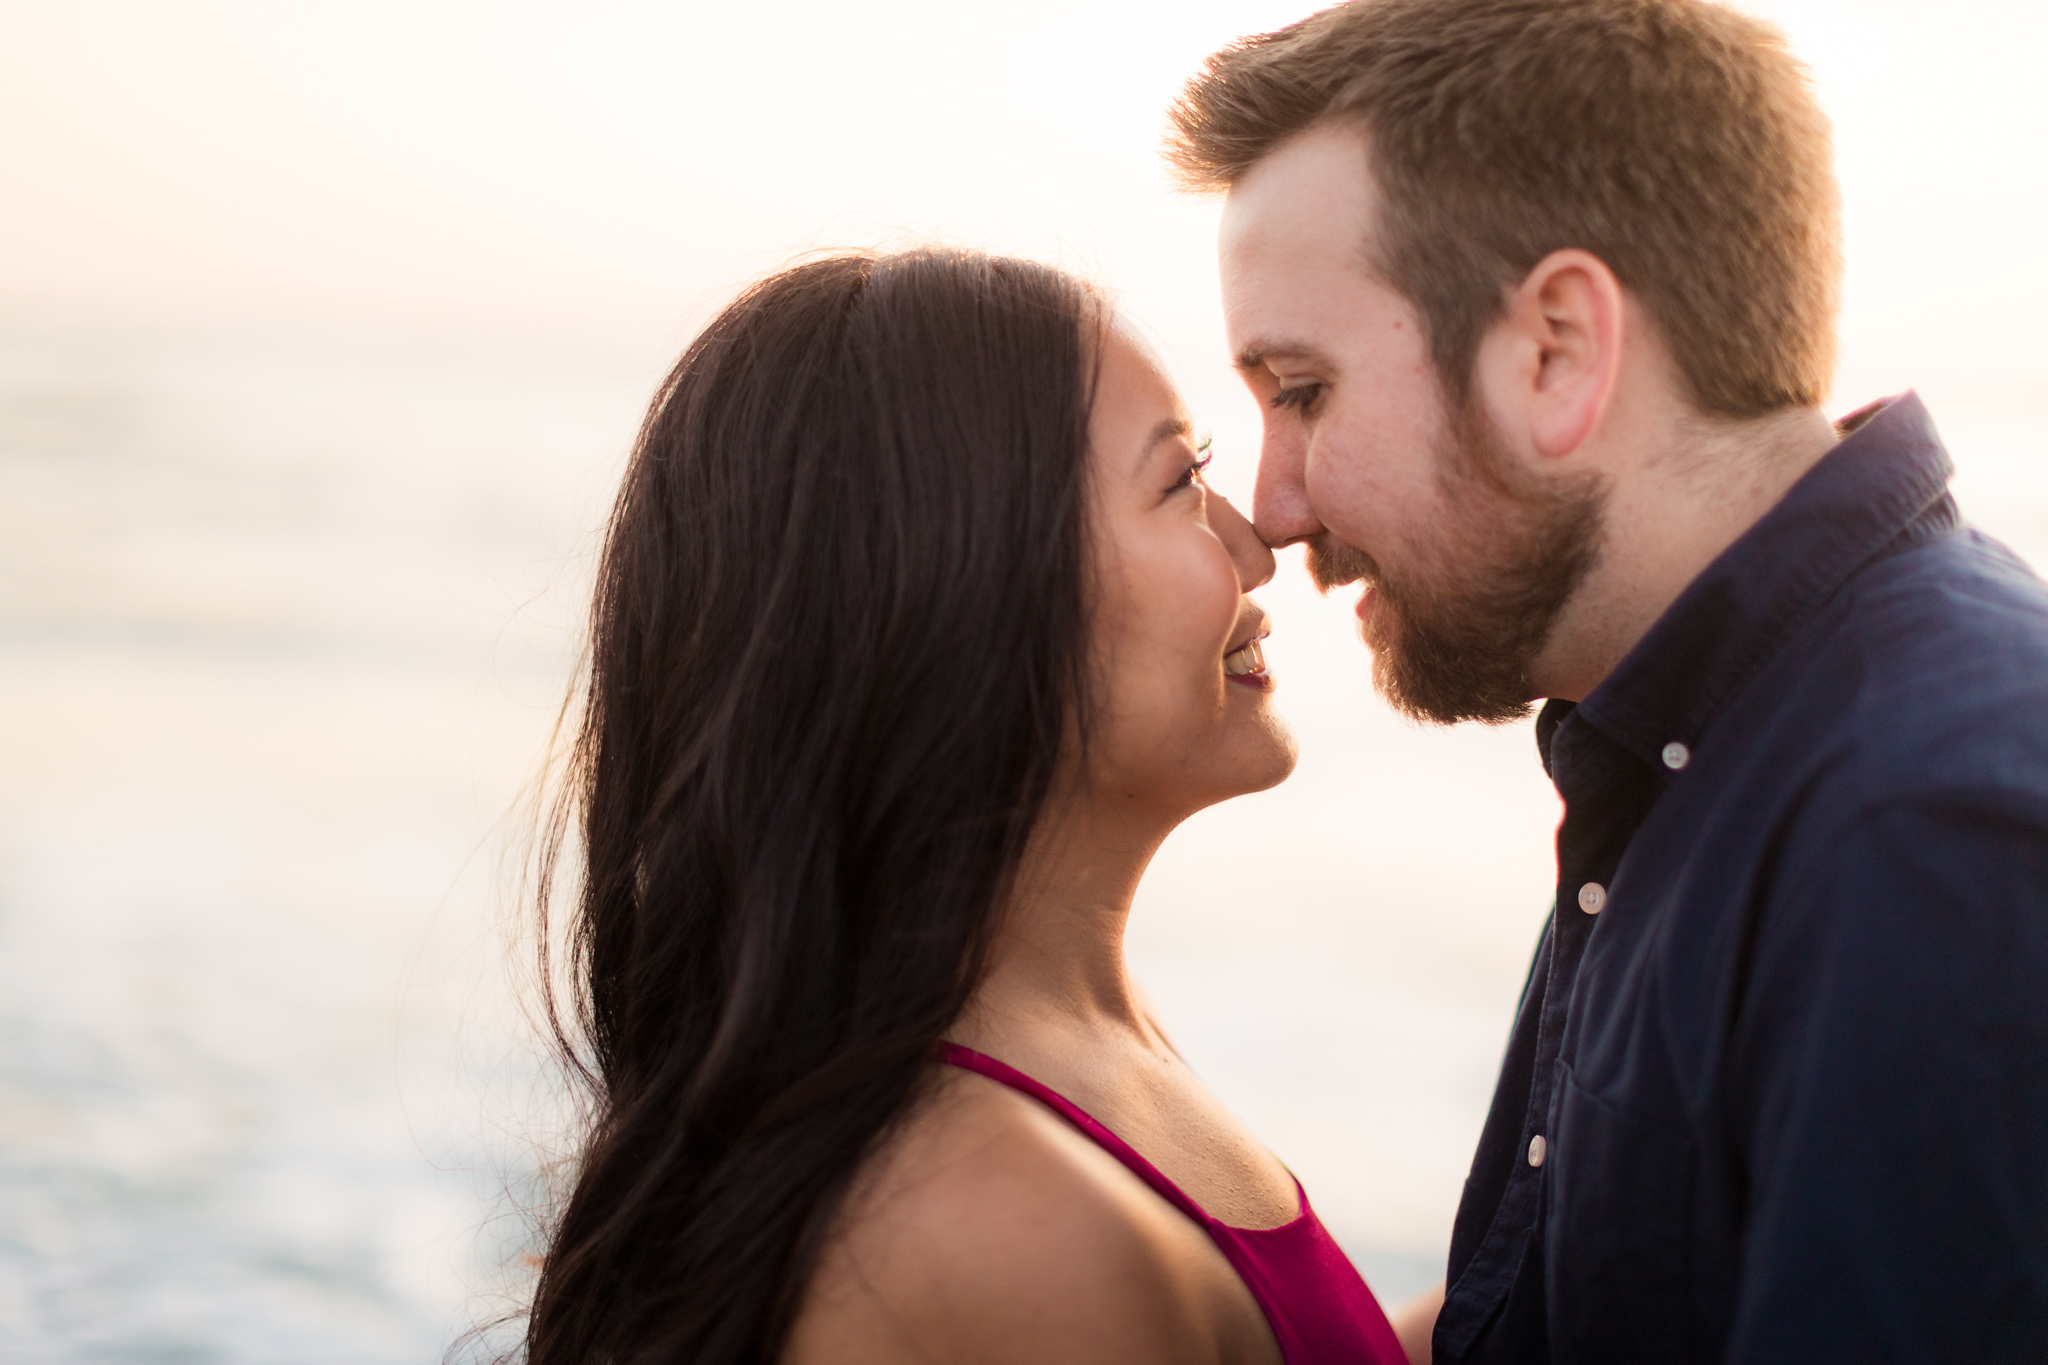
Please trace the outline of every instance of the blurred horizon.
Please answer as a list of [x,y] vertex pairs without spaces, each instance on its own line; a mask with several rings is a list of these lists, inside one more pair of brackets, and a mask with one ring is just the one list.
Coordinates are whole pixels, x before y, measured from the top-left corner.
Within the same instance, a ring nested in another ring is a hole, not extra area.
[[[1309,12],[1264,1],[1000,8],[668,5],[124,3],[0,6],[0,700],[0,1190],[0,1353],[26,1361],[400,1361],[437,1351],[519,1289],[517,1218],[552,1136],[501,935],[517,908],[499,869],[574,667],[591,554],[643,405],[693,330],[740,285],[805,252],[933,239],[1050,259],[1107,284],[1163,351],[1217,449],[1214,484],[1248,507],[1259,422],[1223,351],[1212,247],[1217,204],[1174,195],[1157,152],[1167,102],[1211,50]],[[1524,725],[1421,730],[1375,698],[1346,597],[1317,598],[1291,551],[1266,591],[1278,706],[1302,739],[1301,767],[1281,789],[1203,812],[1167,843],[1141,890],[1129,953],[1185,1055],[1295,1171],[1378,1290],[1395,1300],[1431,1282],[1549,891],[1555,801]],[[1789,1],[1744,7],[1782,23],[1836,123],[1848,246],[1842,358],[1830,412],[1916,387],[1951,444],[1965,515],[2048,565],[2048,420],[2035,406],[2047,365],[2047,86],[2035,77],[2048,11],[2016,4]]]

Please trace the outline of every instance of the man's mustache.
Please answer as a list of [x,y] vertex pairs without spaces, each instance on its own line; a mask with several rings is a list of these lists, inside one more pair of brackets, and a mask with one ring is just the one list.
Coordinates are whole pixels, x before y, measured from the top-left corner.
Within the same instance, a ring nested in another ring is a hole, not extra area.
[[1365,552],[1326,533],[1308,542],[1305,549],[1305,566],[1319,591],[1326,593],[1334,588],[1362,580],[1374,584],[1380,579],[1380,570],[1375,560]]

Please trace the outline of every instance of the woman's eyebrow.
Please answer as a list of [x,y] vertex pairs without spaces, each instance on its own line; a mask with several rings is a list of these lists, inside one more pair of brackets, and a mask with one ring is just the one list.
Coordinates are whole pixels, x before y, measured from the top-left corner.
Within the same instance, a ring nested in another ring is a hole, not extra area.
[[1192,425],[1186,418],[1176,417],[1164,420],[1154,428],[1141,453],[1139,463],[1140,468],[1160,443],[1170,439],[1190,436],[1192,432]]

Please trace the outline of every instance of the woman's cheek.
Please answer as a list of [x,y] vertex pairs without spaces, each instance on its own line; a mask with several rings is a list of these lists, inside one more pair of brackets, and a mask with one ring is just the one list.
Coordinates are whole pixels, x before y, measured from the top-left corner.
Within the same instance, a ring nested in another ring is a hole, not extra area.
[[1187,596],[1185,621],[1189,632],[1188,647],[1220,672],[1222,657],[1238,618],[1242,593],[1236,570],[1221,542],[1205,532],[1189,557],[1183,579]]

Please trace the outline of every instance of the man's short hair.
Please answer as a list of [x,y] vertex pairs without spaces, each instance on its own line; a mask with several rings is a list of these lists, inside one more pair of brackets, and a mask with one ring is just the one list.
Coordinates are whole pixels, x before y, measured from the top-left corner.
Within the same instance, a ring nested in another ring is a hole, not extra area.
[[1175,103],[1166,153],[1188,189],[1223,192],[1291,135],[1330,120],[1354,120],[1365,132],[1383,205],[1372,266],[1419,309],[1441,378],[1454,401],[1464,401],[1479,340],[1525,275],[1552,250],[1579,247],[1601,258],[1653,317],[1699,410],[1732,418],[1821,403],[1831,379],[1840,278],[1839,207],[1828,125],[1801,66],[1775,27],[1705,0],[1352,0],[1275,32],[1242,40],[1213,55]]

